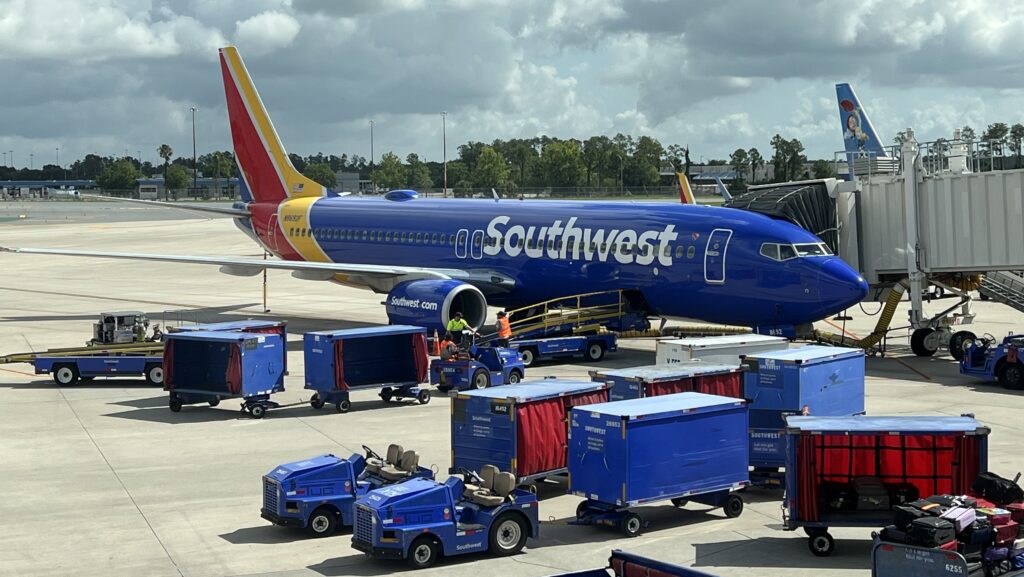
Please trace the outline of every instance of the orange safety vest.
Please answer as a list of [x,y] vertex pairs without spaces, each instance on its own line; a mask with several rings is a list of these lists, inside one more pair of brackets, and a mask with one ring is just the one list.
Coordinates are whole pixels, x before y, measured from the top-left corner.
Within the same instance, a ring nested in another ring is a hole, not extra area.
[[511,337],[512,333],[509,320],[506,318],[498,318],[497,321],[498,334],[499,338],[506,339]]

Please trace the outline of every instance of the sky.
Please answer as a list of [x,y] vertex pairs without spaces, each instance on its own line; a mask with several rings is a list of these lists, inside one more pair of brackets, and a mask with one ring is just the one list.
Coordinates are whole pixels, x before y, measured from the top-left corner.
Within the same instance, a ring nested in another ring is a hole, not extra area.
[[884,142],[911,126],[922,141],[951,136],[954,128],[968,123],[980,131],[991,122],[1024,122],[1024,61],[1019,56],[1019,37],[1024,28],[1024,3],[987,0],[771,0],[160,0],[0,0],[0,149],[19,166],[56,162],[58,150],[62,163],[89,153],[138,156],[157,163],[156,147],[168,142],[178,155],[191,155],[193,106],[199,153],[231,147],[216,48],[236,44],[289,153],[370,154],[370,120],[374,120],[374,152],[417,153],[427,160],[442,160],[442,111],[446,111],[448,158],[456,157],[458,143],[547,135],[563,138],[650,134],[665,144],[689,145],[693,161],[727,157],[734,149],[756,147],[768,157],[773,134],[802,140],[810,158],[830,158],[842,145],[834,88],[835,82],[852,82]]

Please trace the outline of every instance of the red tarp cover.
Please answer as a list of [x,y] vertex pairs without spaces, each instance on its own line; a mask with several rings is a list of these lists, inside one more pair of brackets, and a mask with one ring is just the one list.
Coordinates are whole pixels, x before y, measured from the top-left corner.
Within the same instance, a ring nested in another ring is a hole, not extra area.
[[163,352],[164,384],[164,390],[169,391],[173,390],[174,387],[172,378],[173,372],[173,366],[174,358],[173,354],[174,346],[174,339],[168,339],[165,343]]
[[227,366],[225,378],[229,392],[236,395],[241,393],[242,387],[241,348],[237,343],[231,343],[230,350],[229,361]]
[[739,371],[731,371],[733,372],[715,374],[701,375],[697,377],[697,384],[695,388],[696,392],[724,396],[734,398],[742,398],[742,373]]
[[628,562],[621,559],[612,559],[611,563],[613,571],[617,577],[674,577],[670,574],[656,569],[652,569],[644,566]]
[[516,473],[519,478],[537,473],[566,467],[567,434],[565,402],[562,397],[519,404],[516,410],[517,428],[517,462]]
[[348,386],[345,380],[343,346],[343,339],[337,339],[334,344],[335,378],[335,388],[338,390],[348,390]]
[[650,397],[694,391],[695,378],[690,377],[682,379],[650,383],[647,384],[646,389],[645,396]]
[[412,333],[413,347],[413,351],[416,373],[417,382],[426,382],[429,368],[429,361],[425,334],[421,333]]
[[[965,494],[979,471],[979,452],[977,436],[939,435],[808,435],[804,434],[798,446],[799,494],[798,510],[804,521],[818,520],[817,501],[817,485],[822,481],[850,482],[854,477],[865,476],[877,477],[884,483],[910,483],[916,486],[921,495],[946,494]],[[809,479],[814,479],[813,487],[808,486]]]
[[608,392],[607,389],[565,397],[566,401],[566,411],[565,415],[567,431],[568,431],[568,423],[567,418],[572,407],[580,406],[590,404],[594,404],[603,403],[608,401]]

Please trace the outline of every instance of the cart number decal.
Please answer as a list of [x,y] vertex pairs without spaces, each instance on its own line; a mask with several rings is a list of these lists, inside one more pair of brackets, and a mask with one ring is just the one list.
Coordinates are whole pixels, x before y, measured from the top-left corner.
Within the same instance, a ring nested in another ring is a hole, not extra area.
[[491,404],[491,412],[494,414],[505,415],[509,414],[509,405],[495,402]]

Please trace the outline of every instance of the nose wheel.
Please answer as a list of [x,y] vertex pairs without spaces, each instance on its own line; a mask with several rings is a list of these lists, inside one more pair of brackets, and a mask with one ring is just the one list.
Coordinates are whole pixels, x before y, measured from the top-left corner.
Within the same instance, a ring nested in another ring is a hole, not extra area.
[[921,328],[914,331],[911,336],[911,348],[915,355],[921,357],[928,357],[933,356],[948,337],[941,331],[937,331],[930,328]]

